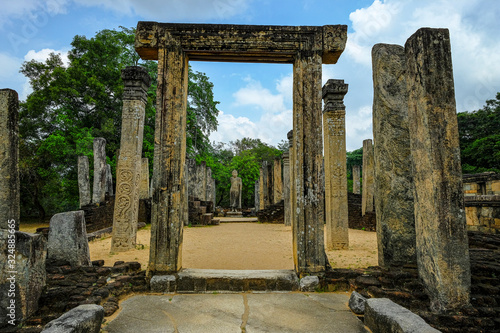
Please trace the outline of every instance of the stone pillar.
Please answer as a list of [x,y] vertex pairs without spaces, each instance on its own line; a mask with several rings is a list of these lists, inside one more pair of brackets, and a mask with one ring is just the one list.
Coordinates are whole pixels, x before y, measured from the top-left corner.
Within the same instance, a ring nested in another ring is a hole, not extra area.
[[273,165],[273,204],[275,204],[283,200],[283,189],[282,172],[281,159],[279,158],[275,158]]
[[188,196],[195,197],[196,195],[195,191],[196,175],[196,160],[194,159],[186,159],[187,171],[188,191]]
[[202,161],[201,164],[196,166],[196,174],[194,184],[193,183],[195,196],[196,197],[200,200],[205,201],[206,199],[206,162]]
[[[172,42],[168,49],[164,48],[158,48],[158,71],[157,104],[155,132],[155,150],[153,180],[155,188],[152,203],[152,216],[150,256],[148,269],[150,274],[157,272],[176,272],[182,268],[182,252],[183,228],[181,194],[182,183],[184,179],[184,170],[186,147],[186,110],[188,86],[188,59],[176,41],[167,41],[166,45]],[[172,37],[164,36],[168,39]]]
[[47,264],[56,266],[69,265],[73,267],[88,266],[92,266],[91,262],[86,230],[86,225],[83,211],[73,211],[56,214],[51,218],[47,246]]
[[[206,170],[206,201],[208,201],[215,202],[214,191],[212,179],[212,172],[211,168],[207,167]],[[215,204],[213,207],[215,208]]]
[[355,165],[352,167],[353,183],[353,193],[355,194],[359,194],[361,193],[360,188],[361,183],[360,182],[360,167],[359,165]]
[[113,196],[114,195],[113,186],[113,180],[112,176],[111,165],[110,164],[106,164],[106,189],[105,193],[109,196]]
[[329,79],[323,88],[323,96],[324,102],[323,119],[325,180],[325,211],[327,246],[329,250],[349,248],[348,219],[347,181],[346,158],[345,123],[345,106],[343,103],[343,99],[348,89],[348,85],[344,84],[344,80],[335,80]]
[[86,206],[91,203],[90,191],[89,170],[89,161],[87,156],[78,156],[78,181],[79,191],[80,207]]
[[362,179],[363,183],[362,198],[362,215],[363,217],[368,211],[369,213],[374,212],[374,169],[373,146],[371,138],[363,141],[363,156]]
[[465,216],[459,141],[453,78],[450,38],[447,29],[422,28],[409,38],[405,45],[407,76],[407,87],[409,94],[408,111],[411,151],[414,163],[416,245],[419,274],[425,284],[431,300],[431,310],[438,311],[460,308],[468,304],[469,300],[471,279],[468,241]]
[[217,204],[216,195],[216,183],[214,178],[211,178],[210,181],[212,185],[211,186],[212,195],[213,199],[213,204],[214,210],[216,207],[216,202]]
[[273,164],[268,163],[267,165],[266,163],[267,169],[267,179],[266,183],[267,187],[266,193],[267,191],[267,201],[266,208],[274,204],[274,169]]
[[265,209],[265,205],[264,190],[265,186],[264,181],[264,167],[262,166],[259,170],[259,210],[261,210]]
[[181,189],[181,196],[182,216],[182,220],[185,226],[189,226],[189,199],[188,195],[189,179],[187,172],[187,170],[188,166],[186,162],[183,167],[184,174],[183,181],[181,184],[182,188]]
[[260,198],[259,194],[260,190],[260,183],[258,178],[255,183],[254,190],[254,194],[255,202],[254,204],[256,213],[258,211],[259,211],[260,202]]
[[[326,259],[325,255],[322,213],[320,200],[323,196],[320,183],[322,155],[323,148],[322,143],[322,101],[321,97],[322,57],[317,51],[298,52],[293,64],[294,80],[294,90],[293,129],[294,157],[292,161],[295,175],[295,192],[296,210],[293,215],[292,221],[294,257],[295,269],[300,275],[325,271]],[[319,47],[322,42],[318,39],[313,42]]]
[[268,163],[267,161],[263,161],[262,163],[263,179],[262,183],[263,191],[262,190],[263,195],[261,200],[263,200],[263,205],[261,206],[261,210],[266,208],[269,207],[269,184],[268,186],[269,180],[269,172]]
[[106,179],[106,155],[105,151],[106,141],[104,138],[94,138],[93,142],[94,164],[94,170],[93,189],[92,202],[95,204],[105,201]]
[[[47,245],[45,237],[41,234],[34,234],[17,231],[13,233],[9,231],[14,229],[9,227],[9,229],[0,229],[0,257],[5,259],[0,260],[0,304],[0,332],[16,332],[15,327],[23,323],[25,320],[36,312],[38,308],[38,302],[46,283],[46,265]],[[11,260],[11,255],[15,255],[15,260]],[[12,306],[12,301],[16,302]],[[14,293],[11,289],[15,289]],[[15,316],[11,315],[15,312]]]
[[131,66],[122,70],[122,78],[124,85],[120,154],[117,162],[116,181],[116,190],[111,248],[111,252],[127,251],[135,248],[138,218],[139,200],[139,187],[141,176],[141,162],[145,109],[147,101],[147,93],[151,80],[146,69],[138,66]]
[[282,157],[283,159],[283,189],[284,211],[284,222],[285,226],[291,226],[291,218],[290,195],[290,168],[289,151],[283,153]]
[[376,44],[372,50],[373,80],[374,93],[373,108],[374,164],[375,175],[374,190],[377,231],[379,265],[385,267],[416,263],[414,206],[413,193],[413,175],[411,167],[411,157],[408,121],[408,96],[405,77],[406,71],[404,48],[398,45]]
[[0,229],[9,229],[10,221],[14,220],[14,229],[19,230],[20,208],[20,194],[19,171],[19,136],[18,119],[19,115],[18,110],[18,95],[16,91],[9,89],[1,89],[0,92],[0,185]]
[[149,168],[149,162],[148,158],[142,158],[141,161],[141,174],[140,185],[139,198],[142,199],[149,199]]
[[295,189],[296,189],[295,182],[294,163],[295,158],[293,146],[293,130],[291,130],[287,133],[287,137],[289,144],[289,151],[288,149],[289,157],[289,169],[290,167],[289,175],[290,179],[289,186],[289,199],[290,215],[289,217],[290,225],[293,225],[294,213],[295,215],[296,201],[295,203],[296,198]]

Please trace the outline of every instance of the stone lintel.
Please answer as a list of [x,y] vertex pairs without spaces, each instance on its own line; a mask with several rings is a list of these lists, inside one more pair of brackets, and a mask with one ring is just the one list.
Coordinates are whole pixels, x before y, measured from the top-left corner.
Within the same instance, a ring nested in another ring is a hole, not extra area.
[[143,60],[158,60],[158,48],[169,47],[169,43],[179,44],[190,60],[197,61],[272,63],[293,63],[298,52],[317,52],[321,55],[323,64],[335,64],[345,48],[347,36],[347,25],[307,26],[276,26],[254,25],[202,24],[183,24],[148,22],[140,21],[137,26],[135,48]]

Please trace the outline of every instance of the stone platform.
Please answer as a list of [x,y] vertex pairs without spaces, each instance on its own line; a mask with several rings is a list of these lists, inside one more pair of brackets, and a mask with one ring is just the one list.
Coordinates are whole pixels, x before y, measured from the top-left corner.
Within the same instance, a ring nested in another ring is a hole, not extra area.
[[226,216],[228,217],[220,217],[216,219],[219,219],[221,223],[227,223],[246,222],[258,222],[258,218],[256,217],[232,217]]
[[184,269],[176,275],[156,275],[151,278],[151,291],[156,292],[202,293],[221,292],[267,291],[297,291],[299,288],[299,280],[296,274],[293,270],[221,270],[199,269]]

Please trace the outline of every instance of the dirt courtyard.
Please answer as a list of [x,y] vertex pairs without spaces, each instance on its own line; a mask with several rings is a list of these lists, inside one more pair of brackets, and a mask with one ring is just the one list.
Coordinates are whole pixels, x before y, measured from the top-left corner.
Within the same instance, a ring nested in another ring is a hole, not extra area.
[[[182,255],[183,268],[214,269],[254,270],[277,269],[293,269],[292,246],[292,235],[291,228],[280,224],[240,223],[222,223],[218,226],[194,227],[185,227]],[[376,233],[358,230],[349,229],[350,246],[349,250],[326,251],[333,268],[361,268],[377,265],[377,254]],[[150,225],[138,231],[136,249],[120,253],[110,253],[111,236],[89,242],[91,260],[104,259],[107,266],[112,265],[117,261],[137,261],[141,263],[143,269],[146,269],[149,256]]]

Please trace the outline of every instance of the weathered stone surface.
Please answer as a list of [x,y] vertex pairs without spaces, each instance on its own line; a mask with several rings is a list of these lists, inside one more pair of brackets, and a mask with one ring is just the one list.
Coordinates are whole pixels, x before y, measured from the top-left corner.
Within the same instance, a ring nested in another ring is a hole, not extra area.
[[416,244],[419,273],[425,284],[431,300],[431,308],[435,311],[460,308],[469,303],[470,283],[470,264],[464,205],[458,133],[449,32],[445,29],[422,28],[409,38],[405,45],[405,50],[407,69],[407,84],[409,95],[408,107],[411,150],[414,163]]
[[364,216],[366,212],[374,212],[374,168],[373,147],[371,138],[363,141],[363,155],[362,178],[363,183],[362,196],[362,215]]
[[254,201],[255,211],[258,211],[260,206],[260,178],[256,180],[254,187]]
[[152,82],[147,71],[144,67],[136,66],[130,66],[122,70],[122,78],[124,85],[122,116],[122,125],[120,147],[120,154],[117,162],[116,181],[116,194],[113,221],[113,233],[111,245],[111,252],[118,252],[130,250],[135,248],[136,242],[141,174],[141,161],[145,112],[145,107],[147,100],[147,90]]
[[90,255],[87,237],[84,215],[84,211],[75,211],[71,212],[60,213],[53,216],[50,221],[47,249],[47,264],[52,265],[91,266]]
[[366,298],[362,296],[362,295],[355,291],[353,291],[350,297],[349,302],[348,304],[350,309],[356,314],[364,314],[365,310],[365,306]]
[[232,210],[233,211],[240,210],[241,208],[242,183],[242,178],[238,177],[238,173],[236,169],[232,171],[232,176],[230,179],[230,206]]
[[291,130],[287,133],[287,137],[289,145],[289,157],[290,179],[290,185],[289,183],[290,191],[289,199],[290,211],[290,225],[294,224],[293,223],[294,215],[296,213],[295,206],[295,201],[296,196],[295,192],[296,188],[295,183],[294,163],[295,158],[293,144],[293,130]]
[[111,166],[110,164],[106,164],[106,188],[105,193],[109,196],[114,196],[113,183],[113,179],[112,175]]
[[149,192],[150,188],[149,183],[149,162],[148,158],[142,158],[141,161],[141,177],[139,191],[139,198],[142,199],[148,199],[150,196]]
[[384,333],[388,332],[407,333],[436,333],[440,332],[429,325],[419,316],[386,298],[371,298],[366,301],[364,317],[364,324],[374,333]]
[[94,176],[93,185],[92,202],[97,204],[105,201],[106,179],[106,155],[105,151],[106,141],[104,138],[94,138],[93,142],[94,162]]
[[276,157],[273,163],[273,204],[275,204],[283,200],[283,189],[282,170],[281,159]]
[[306,276],[300,279],[300,291],[305,292],[313,292],[318,288],[319,284],[319,277],[317,276]]
[[374,157],[375,175],[375,208],[377,224],[377,231],[379,266],[385,266],[411,264],[416,263],[414,206],[413,195],[413,179],[408,122],[408,96],[406,84],[406,66],[404,48],[398,45],[376,44],[372,50],[373,80],[374,91],[373,110]]
[[327,249],[331,250],[338,249],[349,249],[348,221],[348,212],[346,154],[345,127],[345,106],[343,103],[343,99],[348,89],[348,85],[344,84],[344,80],[334,80],[330,79],[323,87],[322,96],[324,100],[323,120],[324,148],[324,167],[325,201],[326,241]]
[[46,273],[45,266],[47,251],[46,241],[43,235],[26,233],[17,231],[13,232],[4,229],[0,229],[0,257],[5,259],[0,261],[0,305],[0,331],[11,332],[17,331],[12,329],[21,324],[31,315],[35,313],[38,308],[38,302],[46,281]]
[[210,201],[213,202],[213,207],[215,207],[216,201],[216,192],[215,181],[212,177],[212,172],[211,168],[207,167],[206,170],[206,201]]
[[267,189],[266,191],[267,195],[266,204],[266,208],[270,206],[274,203],[274,169],[273,164],[268,163],[266,164],[267,168],[267,172],[264,174],[267,175],[267,179],[266,183]]
[[80,207],[90,204],[91,200],[90,186],[89,175],[89,161],[87,156],[78,156],[78,181],[79,191]]
[[290,195],[290,181],[291,183],[290,174],[290,163],[289,152],[287,151],[282,154],[283,162],[283,189],[284,211],[284,223],[287,227],[291,225],[291,218]]
[[355,194],[359,194],[361,193],[360,186],[361,185],[360,180],[360,167],[359,165],[355,165],[352,167],[353,183],[353,193]]
[[1,89],[0,92],[0,184],[0,216],[2,217],[0,223],[0,229],[8,229],[9,221],[15,220],[15,229],[19,230],[20,206],[20,196],[19,167],[18,163],[19,157],[18,99],[18,95],[16,91],[9,89]]
[[262,164],[261,171],[261,178],[262,178],[260,183],[261,189],[261,205],[260,209],[262,210],[269,206],[269,201],[268,184],[269,180],[268,173],[268,165],[267,161],[263,161]]
[[163,293],[175,292],[176,290],[176,277],[173,275],[156,275],[151,278],[150,283],[151,290],[152,292]]
[[94,304],[84,304],[72,309],[64,314],[60,317],[48,323],[44,328],[43,333],[99,333],[100,331],[102,322],[104,318],[104,309],[102,306]]
[[[152,201],[151,245],[148,269],[150,273],[157,272],[175,272],[181,269],[182,265],[183,218],[182,210],[181,189],[184,178],[184,170],[186,146],[186,117],[188,70],[188,58],[176,41],[170,35],[158,51],[158,71],[157,104],[155,132],[155,144],[153,176],[154,191]],[[168,50],[164,47],[168,44]]]

